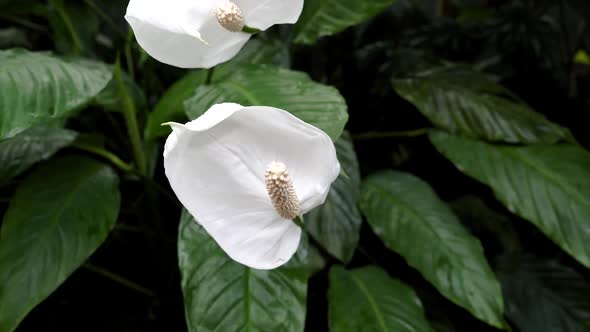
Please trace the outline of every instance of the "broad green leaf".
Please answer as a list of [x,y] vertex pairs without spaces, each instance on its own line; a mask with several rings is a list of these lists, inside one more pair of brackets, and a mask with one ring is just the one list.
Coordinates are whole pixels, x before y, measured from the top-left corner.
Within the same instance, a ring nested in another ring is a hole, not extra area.
[[346,175],[340,175],[332,185],[328,196],[324,204],[306,214],[304,220],[306,229],[326,251],[343,262],[347,262],[351,259],[359,240],[360,230],[362,219],[357,206],[357,201],[360,194],[360,187],[361,183],[359,166],[349,133],[345,133],[335,144],[338,157],[342,168]]
[[590,199],[590,154],[578,146],[572,145],[537,145],[524,147],[504,146],[497,146],[469,139],[461,138],[442,133],[433,133],[429,138],[440,152],[454,163],[458,169],[470,176],[490,186],[499,200],[512,212],[530,221],[563,249],[587,267],[590,267]]
[[72,143],[78,134],[70,130],[59,128],[40,126],[31,128],[20,133],[13,137],[0,141],[0,184],[20,174],[39,161],[47,159],[60,149]]
[[509,92],[482,73],[463,67],[452,66],[447,68],[439,68],[410,78],[393,81],[394,88],[401,96],[410,102],[436,126],[455,134],[488,140],[512,143],[552,143],[562,140],[574,141],[569,130],[561,127],[549,121],[542,115],[535,112],[522,102],[511,97]]
[[440,200],[427,183],[407,173],[388,171],[368,177],[362,187],[360,203],[361,210],[374,231],[383,241],[390,248],[403,256],[410,266],[414,267],[448,299],[471,312],[474,316],[495,327],[503,328],[503,306],[500,286],[486,259],[480,242],[466,231],[452,211]]
[[[145,131],[145,138],[149,140],[168,135],[171,132],[169,126],[161,126],[162,123],[173,121],[180,122],[186,122],[185,110],[183,104],[186,100],[194,94],[197,87],[206,83],[209,72],[206,70],[198,70],[190,72],[171,86],[164,94],[156,105],[153,112],[149,116]],[[288,49],[285,44],[279,41],[267,39],[261,39],[259,38],[250,40],[237,56],[228,62],[217,66],[211,70],[210,82],[218,82],[228,77],[241,66],[245,64],[271,64],[288,66],[289,62],[289,56]]]
[[386,272],[375,266],[369,266],[348,271],[340,266],[335,266],[330,270],[328,295],[329,307],[329,324],[331,332],[355,332],[359,331],[368,332],[378,331],[387,332],[422,332],[433,331],[426,320],[420,300],[411,288],[398,280],[389,277]]
[[240,264],[230,259],[198,223],[187,212],[183,211],[179,232],[178,253],[185,307],[185,314],[189,331],[304,331],[307,284],[306,275],[293,269],[255,270]]
[[81,157],[67,157],[49,162],[34,171],[18,188],[3,219],[3,225],[0,231],[0,331],[7,332],[13,331],[26,314],[53,292],[60,284],[97,249],[106,238],[116,221],[120,205],[120,196],[118,188],[118,178],[111,168],[99,162]]
[[567,332],[590,331],[590,283],[575,271],[559,264],[554,261],[543,261],[529,256],[511,255],[500,260],[498,273],[501,280],[506,301],[506,315],[518,328],[522,332],[536,332],[540,331]]
[[88,61],[66,61],[45,53],[31,52],[19,49],[0,51],[0,139],[12,136],[34,125],[46,123],[58,119],[63,119],[86,104],[104,88],[110,80],[112,76],[110,68],[104,64]]
[[340,94],[337,89],[312,81],[307,74],[272,66],[260,65],[251,65],[243,67],[225,80],[219,83],[199,87],[191,98],[184,103],[188,116],[193,119],[201,115],[213,105],[222,102],[233,102],[248,106],[271,106],[286,110],[302,120],[323,130],[335,141],[340,135],[348,118],[346,102]]
[[347,0],[306,0],[304,4],[304,9],[295,27],[295,42],[302,44],[311,44],[317,41],[321,37],[335,34],[371,18],[391,5],[395,0],[373,0],[369,1]]

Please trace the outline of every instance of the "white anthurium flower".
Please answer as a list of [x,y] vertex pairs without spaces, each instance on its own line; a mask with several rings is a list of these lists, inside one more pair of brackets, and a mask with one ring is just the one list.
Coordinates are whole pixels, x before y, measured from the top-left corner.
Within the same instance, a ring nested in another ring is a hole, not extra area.
[[245,26],[261,30],[265,30],[274,24],[295,23],[301,13],[304,0],[146,0],[130,0],[125,17],[133,29],[137,41],[144,50],[158,61],[171,65],[184,68],[209,68],[233,58],[252,35],[241,31]]
[[225,103],[212,106],[204,115],[186,124],[168,123],[173,129],[165,144],[164,161],[166,175],[179,200],[230,257],[241,264],[257,269],[273,269],[286,263],[296,251],[301,237],[301,229],[293,220],[325,202],[331,184],[341,172],[333,142],[328,135],[319,129],[302,121],[284,110],[262,106],[244,107],[238,104]]

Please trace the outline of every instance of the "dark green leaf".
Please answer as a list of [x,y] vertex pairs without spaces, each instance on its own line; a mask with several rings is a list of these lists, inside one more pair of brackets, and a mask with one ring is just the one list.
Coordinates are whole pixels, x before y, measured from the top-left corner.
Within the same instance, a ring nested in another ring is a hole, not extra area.
[[0,142],[0,184],[20,174],[39,161],[47,159],[60,149],[70,144],[76,137],[78,133],[66,129],[40,126],[31,128],[20,133],[15,136]]
[[[153,112],[149,115],[145,133],[146,140],[151,140],[155,138],[168,135],[170,132],[170,128],[161,126],[162,123],[173,121],[180,122],[186,122],[185,110],[183,104],[186,100],[194,94],[198,86],[206,83],[209,74],[207,70],[196,70],[187,74],[168,89],[155,107]],[[245,64],[265,64],[288,65],[289,61],[289,55],[288,50],[284,44],[280,41],[264,39],[253,39],[242,49],[238,55],[229,62],[216,66],[212,71],[210,82],[218,82],[228,77],[241,66]]]
[[507,317],[516,325],[521,332],[536,332],[540,331],[563,332],[575,332],[590,331],[590,283],[575,271],[561,265],[554,261],[544,261],[527,256],[512,255],[503,258],[500,262],[499,275],[507,303],[506,312]]
[[526,104],[511,97],[509,92],[482,73],[463,67],[454,67],[437,69],[418,76],[401,80],[393,80],[394,88],[400,95],[409,101],[436,126],[452,133],[494,141],[499,141],[511,143],[537,143],[542,142],[551,143],[563,140],[574,140],[568,130],[550,122],[542,115],[531,110]]
[[103,89],[111,79],[112,75],[110,68],[104,64],[88,61],[65,61],[45,53],[36,53],[18,49],[0,51],[0,139],[12,136],[25,129],[37,124],[41,124],[67,117],[87,103]]
[[344,133],[342,137],[335,143],[339,161],[346,176],[340,175],[332,185],[328,196],[324,204],[305,215],[306,230],[323,246],[326,251],[343,262],[347,262],[351,259],[359,240],[359,235],[362,219],[357,206],[357,201],[360,194],[360,173],[355,151],[348,133]]
[[69,275],[91,255],[106,238],[117,219],[120,203],[117,176],[110,167],[96,161],[80,157],[69,157],[52,161],[35,170],[18,188],[3,219],[3,226],[0,233],[0,331],[7,332],[13,331],[25,315],[57,288]]
[[390,278],[386,272],[377,267],[370,266],[348,271],[338,265],[330,270],[330,287],[328,292],[329,310],[329,323],[331,332],[355,332],[359,331],[370,332],[376,331],[391,332],[423,332],[432,331],[424,315],[423,309],[420,301],[412,289],[398,280]]
[[187,324],[189,331],[303,331],[305,318],[307,282],[305,274],[292,269],[282,268],[268,271],[251,269],[232,260],[221,250],[217,244],[206,232],[187,212],[183,211],[179,232],[178,251]]
[[323,269],[326,264],[326,262],[319,250],[310,240],[308,235],[303,231],[300,244],[296,252],[289,262],[284,265],[284,269],[289,269],[303,272],[306,276],[311,276]]
[[347,28],[358,24],[374,16],[388,7],[395,1],[393,0],[373,0],[369,1],[347,0],[306,0],[304,4],[304,9],[295,27],[295,42],[303,44],[311,44],[317,41],[320,37],[332,35],[342,31]]
[[336,88],[317,83],[311,80],[307,74],[276,67],[263,65],[251,65],[243,67],[228,78],[220,83],[199,87],[193,97],[185,102],[185,106],[188,116],[193,119],[201,115],[213,105],[222,102],[233,102],[248,106],[256,106],[260,105],[276,107],[286,110],[302,120],[323,130],[334,140],[340,136],[348,119],[346,102]]
[[585,266],[590,267],[590,200],[590,154],[578,146],[572,145],[540,145],[524,147],[497,146],[473,140],[456,137],[442,133],[434,133],[429,137],[437,149],[454,163],[459,170],[492,187],[497,198],[506,205],[510,211],[532,222],[551,239]]
[[360,206],[373,230],[389,248],[399,253],[446,297],[469,311],[484,322],[499,328],[504,328],[502,295],[499,283],[488,265],[481,245],[477,239],[467,232],[453,213],[436,195],[427,183],[409,174],[391,171],[369,176],[363,185],[360,202]]

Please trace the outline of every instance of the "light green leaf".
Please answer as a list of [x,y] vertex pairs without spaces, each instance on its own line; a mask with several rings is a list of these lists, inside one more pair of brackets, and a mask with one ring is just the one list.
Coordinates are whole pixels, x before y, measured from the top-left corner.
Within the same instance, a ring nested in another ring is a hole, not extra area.
[[0,184],[20,174],[36,163],[49,158],[60,149],[72,143],[77,136],[76,132],[70,130],[59,128],[40,126],[28,129],[8,139],[0,141]]
[[578,146],[572,145],[538,145],[525,147],[497,146],[473,140],[456,137],[442,133],[434,133],[429,137],[438,150],[455,164],[459,170],[491,187],[499,200],[512,212],[530,221],[558,245],[585,266],[590,268],[590,199],[590,154]]
[[347,262],[351,259],[359,240],[362,219],[357,206],[357,201],[360,194],[360,171],[355,151],[349,134],[345,132],[341,138],[335,143],[338,157],[342,168],[347,177],[341,174],[332,185],[328,196],[324,204],[305,215],[305,229],[323,246],[326,251],[343,262]]
[[179,232],[178,251],[187,324],[189,331],[304,331],[307,284],[305,274],[292,269],[283,268],[272,270],[255,270],[240,264],[230,259],[198,223],[187,212],[183,211]]
[[39,53],[31,52],[19,49],[0,51],[0,139],[12,136],[25,129],[37,124],[41,124],[67,117],[87,103],[103,89],[111,79],[112,75],[110,68],[104,64],[88,61],[66,61],[45,53]]
[[529,256],[511,255],[502,258],[499,263],[499,275],[503,288],[507,304],[506,315],[518,328],[522,332],[536,332],[540,331],[567,332],[590,331],[590,283],[575,271],[554,261],[545,261]]
[[368,1],[348,0],[306,0],[304,4],[304,9],[295,27],[295,42],[302,44],[311,44],[317,41],[321,37],[335,34],[371,18],[391,5],[395,0],[372,0]]
[[338,265],[331,269],[329,280],[330,284],[328,293],[329,309],[329,324],[331,332],[355,332],[359,331],[368,332],[424,332],[433,331],[426,320],[420,300],[411,288],[399,281],[388,276],[386,272],[375,266],[369,266],[348,271]]
[[559,126],[549,121],[542,115],[535,112],[522,102],[513,98],[507,90],[482,73],[463,66],[450,66],[425,72],[411,78],[392,81],[396,92],[409,101],[436,126],[452,133],[493,141],[498,141],[512,143],[537,143],[542,142],[551,143],[563,140],[574,141],[568,129]]
[[[194,94],[197,87],[206,83],[209,72],[206,70],[197,70],[190,72],[171,86],[164,94],[156,105],[153,112],[149,116],[145,131],[146,140],[152,140],[158,137],[167,136],[170,132],[169,126],[160,126],[163,123],[172,121],[186,123],[186,117],[183,103]],[[228,77],[241,66],[245,64],[273,64],[286,66],[290,63],[288,49],[285,44],[280,41],[257,37],[259,38],[250,40],[235,58],[228,62],[217,66],[213,69],[210,69],[211,73],[210,82],[218,82]]]
[[334,140],[340,136],[348,119],[346,102],[336,88],[313,82],[307,74],[272,66],[260,65],[248,65],[243,67],[221,83],[198,87],[194,95],[185,102],[186,114],[192,119],[196,118],[201,115],[213,105],[222,102],[233,102],[248,106],[271,106],[286,110],[302,120],[323,130]]
[[3,219],[3,225],[0,231],[0,331],[7,332],[13,331],[26,314],[55,290],[79,266],[95,251],[106,238],[116,221],[120,205],[120,198],[117,176],[110,167],[90,159],[79,157],[68,157],[49,162],[34,171],[18,188]]
[[414,267],[448,299],[471,312],[474,316],[491,325],[500,328],[504,328],[502,296],[500,286],[485,257],[480,242],[466,231],[452,211],[439,199],[427,183],[407,173],[388,171],[368,177],[362,187],[360,206],[373,230],[384,242],[390,248],[404,257],[410,266]]

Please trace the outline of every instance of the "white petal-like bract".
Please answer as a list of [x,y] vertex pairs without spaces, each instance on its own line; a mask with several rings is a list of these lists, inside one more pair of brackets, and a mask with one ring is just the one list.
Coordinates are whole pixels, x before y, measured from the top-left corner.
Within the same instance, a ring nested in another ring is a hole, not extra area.
[[273,269],[286,263],[296,251],[300,240],[301,230],[293,221],[282,218],[274,208],[265,187],[265,171],[268,165],[276,161],[286,165],[296,193],[301,203],[301,214],[305,213],[324,202],[331,184],[339,174],[340,169],[333,142],[323,131],[300,120],[284,110],[262,106],[244,107],[237,104],[226,103],[213,106],[201,117],[186,124],[171,124],[173,131],[167,139],[164,152],[164,164],[166,173],[172,188],[181,202],[230,257],[240,263],[256,269]]
[[[146,52],[158,61],[181,68],[209,68],[229,60],[235,56],[250,38],[250,34],[242,32],[232,32],[223,27],[217,19],[216,10],[230,0],[130,0],[125,17],[132,28],[138,43]],[[235,0],[231,1],[240,8],[245,20],[245,24],[250,27],[265,30],[274,24],[295,23],[301,13],[303,5],[303,0]]]

